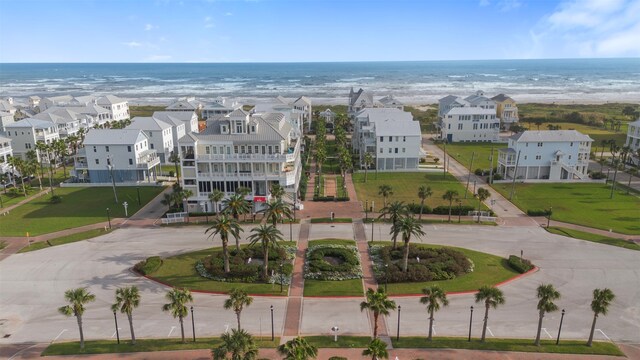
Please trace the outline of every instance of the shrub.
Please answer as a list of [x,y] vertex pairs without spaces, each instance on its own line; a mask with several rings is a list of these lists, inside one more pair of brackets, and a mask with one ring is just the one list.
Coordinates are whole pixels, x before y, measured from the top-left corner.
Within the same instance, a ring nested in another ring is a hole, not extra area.
[[501,174],[497,173],[494,172],[493,177],[494,182],[496,180],[502,180],[503,178]]
[[526,259],[522,259],[522,261],[519,256],[514,255],[510,255],[508,259],[508,262],[511,267],[515,270],[522,274],[527,272],[534,268],[534,266],[530,261]]
[[593,179],[603,179],[607,178],[607,175],[602,172],[592,172],[588,175]]
[[157,271],[162,264],[162,259],[158,256],[154,256],[148,258],[145,260],[139,262],[134,266],[134,270],[143,275],[147,275]]
[[478,169],[475,169],[474,174],[478,176],[484,176],[486,171],[487,173],[489,172],[485,170],[480,168],[476,168]]
[[[414,214],[420,214],[421,208],[420,204],[418,203],[411,203],[413,204],[408,204],[407,207],[411,213],[412,212]],[[422,214],[430,214],[432,210],[431,209],[428,205],[425,204],[423,209],[422,210]]]
[[[262,261],[264,257],[264,253],[261,246],[243,248],[239,252],[235,249],[230,250],[229,254],[230,270],[228,274],[224,272],[224,260],[222,250],[217,251],[200,261],[196,265],[196,271],[203,277],[218,281],[231,282],[244,282],[251,283],[259,280],[272,282],[273,275],[268,279],[262,278]],[[279,248],[274,250],[270,250],[268,259],[270,272],[279,279],[284,275],[283,284],[289,284],[289,276],[292,272],[293,266],[290,261],[285,261],[292,258],[296,248],[288,246]],[[281,274],[276,274],[280,269],[280,264],[284,262]],[[293,251],[289,250],[290,247]]]
[[[454,215],[458,215],[460,212],[460,215],[467,215],[469,211],[474,211],[477,209],[473,206],[469,206],[467,205],[463,206],[459,206],[455,204],[454,203],[451,209],[451,214]],[[449,206],[447,205],[440,205],[433,209],[432,212],[434,214],[444,215],[448,215],[449,213]]]
[[57,204],[62,202],[62,197],[58,195],[52,195],[49,200],[51,204]]
[[[304,275],[305,279],[325,280],[339,280],[356,279],[362,277],[362,272],[360,266],[359,254],[356,247],[352,246],[332,244],[322,244],[309,247],[307,250],[304,269]],[[332,264],[325,260],[326,256],[339,259],[343,262],[339,264]]]
[[527,215],[530,216],[548,216],[552,213],[548,210],[538,209],[528,209],[527,211]]

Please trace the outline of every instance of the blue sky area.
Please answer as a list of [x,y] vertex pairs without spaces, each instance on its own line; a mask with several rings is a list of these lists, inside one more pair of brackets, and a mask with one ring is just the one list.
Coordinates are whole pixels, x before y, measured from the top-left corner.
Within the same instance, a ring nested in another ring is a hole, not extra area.
[[375,0],[237,0],[0,0],[0,62],[275,62],[441,60],[613,57],[640,57],[640,0]]

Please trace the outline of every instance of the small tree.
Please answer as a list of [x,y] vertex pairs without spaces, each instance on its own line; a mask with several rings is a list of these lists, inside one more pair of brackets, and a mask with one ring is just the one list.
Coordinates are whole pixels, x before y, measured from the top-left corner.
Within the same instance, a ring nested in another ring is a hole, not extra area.
[[484,300],[485,308],[485,313],[483,323],[483,329],[482,333],[481,342],[485,342],[486,336],[486,331],[488,323],[488,315],[490,307],[497,308],[497,306],[505,303],[505,299],[503,294],[501,290],[497,288],[488,286],[484,286],[479,289],[478,293],[476,293],[475,298],[476,303],[483,302]]
[[170,155],[168,160],[174,164],[176,177],[177,179],[177,184],[180,184],[180,180],[179,165],[180,161],[181,161],[179,153],[172,151]]
[[318,356],[318,351],[317,347],[308,343],[305,338],[297,337],[279,346],[277,350],[280,355],[284,356],[283,360],[303,360],[314,359]]
[[389,196],[393,195],[393,190],[391,186],[386,184],[384,184],[379,186],[378,196],[380,194],[383,198],[383,207],[385,207],[386,209],[387,204],[387,200]]
[[477,209],[478,215],[477,221],[479,224],[480,220],[480,211],[482,202],[483,202],[491,196],[490,192],[486,189],[481,187],[477,189],[478,206],[478,211]]
[[418,197],[420,198],[421,202],[420,212],[419,216],[419,220],[421,220],[423,211],[424,211],[424,206],[425,200],[433,195],[433,194],[432,190],[430,186],[422,185],[421,185],[418,190]]
[[271,196],[272,196],[277,200],[282,200],[283,195],[284,197],[285,192],[284,188],[279,184],[278,183],[274,183],[271,187],[270,190]]
[[367,176],[369,167],[373,164],[373,156],[370,152],[366,152],[363,157],[363,163],[365,170],[365,174],[364,181],[366,184],[367,180]]
[[427,305],[427,310],[429,314],[429,322],[428,341],[432,341],[432,334],[434,317],[434,313],[439,310],[441,306],[446,307],[449,303],[445,292],[437,285],[422,289],[424,296],[420,298],[420,303]]
[[559,299],[561,295],[551,284],[541,284],[537,289],[537,296],[539,300],[537,306],[539,313],[539,319],[536,338],[534,343],[536,346],[540,346],[540,338],[544,315],[549,312],[557,311],[558,309],[557,305],[552,301]]
[[248,295],[245,291],[240,289],[234,288],[229,293],[229,298],[225,300],[224,305],[225,310],[231,309],[236,313],[238,330],[239,332],[241,329],[241,322],[240,324],[241,313],[245,307],[251,305],[254,299]]
[[387,344],[383,341],[378,338],[374,338],[369,344],[368,346],[362,353],[363,356],[371,356],[373,360],[388,359]]
[[231,218],[226,215],[222,215],[214,220],[212,224],[205,232],[205,234],[211,232],[210,237],[214,237],[219,234],[222,242],[223,251],[224,269],[225,274],[230,273],[228,244],[229,236],[233,236],[238,241],[240,234],[243,230],[235,219]]
[[218,189],[214,189],[209,195],[208,197],[210,201],[214,204],[214,210],[217,217],[219,214],[219,209],[218,205],[220,201],[222,201],[224,197],[224,193],[220,190]]
[[392,300],[389,299],[383,288],[379,288],[374,291],[373,289],[369,288],[366,293],[366,301],[361,302],[360,307],[361,311],[368,310],[372,310],[374,317],[374,326],[373,337],[377,338],[378,323],[378,319],[380,315],[386,316],[389,315],[389,311],[396,309],[396,303]]
[[448,222],[451,222],[452,205],[454,200],[458,199],[458,192],[454,190],[447,190],[442,196],[443,199],[449,201],[449,203]]
[[[403,216],[408,216],[408,208],[403,202],[395,201],[386,206],[381,210],[381,214],[378,218],[384,217],[385,219],[388,214],[392,224],[392,229],[399,221]],[[397,237],[399,233],[392,230],[390,233],[392,235],[393,245],[393,249],[396,249],[397,245]]]
[[66,291],[64,295],[65,299],[69,304],[58,309],[61,314],[68,316],[75,316],[77,321],[80,337],[80,348],[84,350],[84,339],[82,317],[85,311],[85,305],[91,302],[95,301],[95,295],[91,293],[85,288],[78,288],[76,289],[71,289]]
[[214,360],[223,360],[227,359],[227,354],[230,354],[232,360],[252,360],[256,359],[259,350],[252,336],[244,330],[240,330],[232,329],[230,333],[227,332],[221,335],[222,344],[217,348],[212,350],[212,355]]
[[414,236],[418,237],[425,235],[425,233],[422,229],[422,224],[415,219],[411,217],[405,216],[393,224],[391,230],[394,240],[399,234],[402,238],[404,244],[403,253],[404,251],[403,269],[404,273],[408,271],[408,266],[409,248],[411,237]]
[[181,335],[182,343],[185,343],[185,339],[184,328],[183,324],[184,318],[188,316],[188,311],[187,304],[193,302],[193,298],[191,292],[186,289],[179,289],[175,288],[166,293],[165,297],[169,302],[162,306],[162,310],[166,312],[170,312],[174,318],[178,318],[181,330]]
[[268,272],[269,250],[271,248],[279,248],[279,241],[283,241],[283,235],[275,226],[271,225],[264,225],[264,224],[251,230],[252,234],[247,238],[251,241],[250,245],[252,246],[259,242],[261,243],[263,250],[264,255],[263,262],[263,278],[266,280],[268,277]]
[[118,288],[115,293],[115,298],[116,302],[112,306],[112,311],[119,311],[127,315],[128,321],[130,326],[130,330],[131,334],[132,344],[135,345],[136,341],[133,325],[133,319],[132,315],[133,309],[139,306],[140,301],[141,297],[138,289],[135,285],[130,287]]
[[614,293],[610,289],[607,288],[603,289],[594,289],[593,294],[593,299],[591,303],[591,308],[594,313],[594,316],[589,338],[587,344],[590,348],[592,345],[594,332],[597,319],[600,314],[606,315],[609,307],[611,303],[615,298]]

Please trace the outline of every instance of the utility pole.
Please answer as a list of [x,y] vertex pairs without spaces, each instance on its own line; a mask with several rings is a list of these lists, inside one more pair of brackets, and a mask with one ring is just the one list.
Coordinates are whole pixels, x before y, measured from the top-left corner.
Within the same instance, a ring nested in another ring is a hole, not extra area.
[[443,144],[444,144],[444,148],[443,165],[443,178],[446,178],[446,167],[447,169],[446,162],[446,143],[447,145],[446,139]]
[[466,200],[468,192],[471,174],[473,167],[473,163],[475,155],[475,152],[472,152],[472,156],[471,158],[469,172],[467,181],[465,195],[464,197]]
[[511,201],[515,190],[515,184],[517,176],[518,164],[519,166],[520,151],[518,151],[517,156],[516,163],[513,176],[512,188],[509,196],[509,200]]
[[492,184],[493,178],[493,146],[491,147],[490,164],[490,169],[489,184]]

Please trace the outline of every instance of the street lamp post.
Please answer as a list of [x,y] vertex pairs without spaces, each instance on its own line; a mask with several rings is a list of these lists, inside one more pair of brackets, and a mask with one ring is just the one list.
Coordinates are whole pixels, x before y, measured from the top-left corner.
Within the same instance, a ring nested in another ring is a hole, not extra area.
[[107,214],[108,219],[109,229],[111,229],[111,224],[110,213],[110,209],[108,208],[106,208]]
[[139,186],[136,187],[137,191],[137,195],[138,205],[141,206],[140,188]]
[[128,202],[124,202],[123,205],[125,212],[125,217],[128,217]]
[[557,336],[556,345],[560,344],[559,343],[561,331],[562,328],[563,320],[565,313],[565,309],[562,309],[561,316],[561,320],[559,326],[558,334]]
[[400,323],[401,307],[399,304],[398,309],[398,315],[397,328],[397,332],[396,341],[399,341]]
[[468,337],[468,342],[472,341],[471,340],[472,321],[473,317],[473,311],[474,307],[472,305],[470,308],[470,321]]
[[[375,241],[374,240],[374,224],[375,222],[373,218],[372,217],[371,228],[371,242]],[[373,212],[372,215],[373,217]]]
[[549,228],[550,224],[550,220],[552,212],[552,207],[550,207],[548,211],[547,218],[548,222],[547,220],[547,228]]
[[116,204],[119,203],[118,200],[116,189],[115,178],[113,172],[113,165],[109,164],[108,166],[107,164],[107,169],[108,169],[111,176],[113,190],[115,202]]
[[334,326],[330,329],[334,332],[334,342],[337,342],[337,339],[339,328],[338,326]]
[[290,236],[290,241],[293,241],[292,234],[292,227],[293,221],[290,217],[288,220],[289,220]]
[[389,273],[388,270],[388,264],[385,264],[385,293],[387,292],[388,280]]
[[194,309],[192,305],[190,308],[192,319],[192,328],[193,338],[193,342],[196,342],[195,324],[194,315]]
[[280,293],[282,293],[283,289],[283,265],[284,265],[282,261],[279,266],[280,270]]
[[270,306],[271,320],[271,340],[273,341],[275,337],[274,328],[274,309],[273,305]]
[[461,203],[462,204],[461,200],[458,200],[458,223],[461,223],[461,213],[462,207]]
[[120,344],[119,332],[118,327],[116,311],[114,310],[113,312],[115,324],[117,340],[117,344]]
[[368,222],[368,200],[366,200],[365,203],[365,222]]

